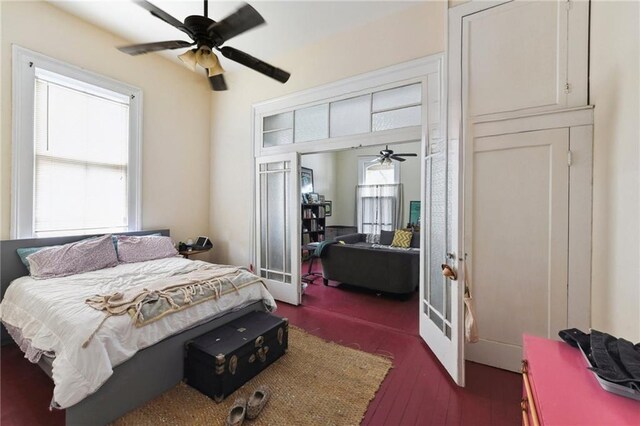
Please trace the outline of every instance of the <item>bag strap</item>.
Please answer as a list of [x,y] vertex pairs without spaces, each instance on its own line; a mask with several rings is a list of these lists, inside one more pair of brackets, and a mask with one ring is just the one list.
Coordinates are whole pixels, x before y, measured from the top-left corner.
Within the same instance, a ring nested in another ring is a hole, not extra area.
[[468,256],[466,252],[464,255],[463,263],[464,275],[464,291],[465,297],[471,297],[471,288],[472,288],[467,266],[467,258]]

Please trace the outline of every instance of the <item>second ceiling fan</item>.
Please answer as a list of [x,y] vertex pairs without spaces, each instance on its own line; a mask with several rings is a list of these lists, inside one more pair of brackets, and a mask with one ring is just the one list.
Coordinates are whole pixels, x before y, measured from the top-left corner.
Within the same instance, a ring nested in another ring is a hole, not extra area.
[[389,149],[387,145],[384,149],[380,151],[380,155],[375,159],[370,162],[376,162],[380,164],[391,164],[392,160],[403,162],[407,159],[402,157],[415,157],[418,155],[414,153],[400,153],[396,154],[394,151]]
[[205,69],[212,90],[217,91],[228,90],[223,75],[224,71],[214,50],[218,51],[227,58],[283,83],[288,81],[290,73],[278,68],[233,47],[222,45],[230,39],[253,28],[265,23],[264,19],[254,8],[246,3],[235,12],[220,21],[216,22],[208,17],[208,0],[204,0],[204,15],[193,15],[186,17],[184,23],[169,14],[146,0],[134,0],[134,2],[151,13],[155,17],[180,30],[187,34],[192,41],[175,40],[131,45],[118,47],[119,50],[130,55],[137,55],[169,49],[177,49],[195,46],[178,57],[195,72],[198,65]]

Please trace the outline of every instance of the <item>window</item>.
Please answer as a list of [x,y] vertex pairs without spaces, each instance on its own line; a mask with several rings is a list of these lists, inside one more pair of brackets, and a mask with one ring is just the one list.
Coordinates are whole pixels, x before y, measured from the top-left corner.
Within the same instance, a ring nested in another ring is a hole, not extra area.
[[[139,95],[137,90],[24,50],[19,49],[15,66],[20,75],[13,93],[22,99],[16,112],[19,117],[14,145],[16,149],[14,173],[14,214],[12,230],[16,238],[23,238],[125,231],[139,229]],[[33,57],[27,63],[24,57]]]
[[283,145],[313,141],[325,141],[332,138],[370,134],[376,132],[420,126],[422,122],[422,82],[382,90],[368,89],[366,94],[333,100],[323,100],[317,105],[292,107],[290,111],[262,116],[262,148],[271,148]]
[[378,156],[360,156],[358,162],[358,169],[359,173],[358,181],[359,185],[393,184],[400,182],[400,163],[393,161],[381,163],[377,160]]
[[357,211],[357,220],[358,232],[369,234],[379,234],[381,230],[393,230],[401,227],[403,186],[400,182],[400,164],[394,161],[386,162],[376,162],[377,156],[364,156],[359,158],[358,170],[359,176],[358,181],[359,185],[356,189]]

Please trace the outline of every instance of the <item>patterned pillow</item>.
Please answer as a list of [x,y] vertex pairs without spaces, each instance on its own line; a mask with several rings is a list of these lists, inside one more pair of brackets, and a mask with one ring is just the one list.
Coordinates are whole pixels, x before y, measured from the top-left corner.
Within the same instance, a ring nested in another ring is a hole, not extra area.
[[170,237],[160,236],[117,236],[118,244],[118,253],[117,251],[118,260],[123,263],[130,263],[139,262],[177,256],[178,253],[173,244]]
[[26,267],[29,272],[30,272],[30,265],[28,260],[27,259],[28,256],[41,250],[47,248],[52,247],[50,246],[47,246],[43,247],[38,247],[20,248],[16,249],[16,251],[21,260],[21,261]]
[[26,257],[30,265],[31,276],[36,279],[43,279],[61,277],[116,266],[118,262],[116,253],[112,242],[111,235],[91,238],[59,246],[44,248]]
[[365,242],[375,244],[379,243],[379,234],[366,234],[366,237]]
[[402,230],[396,230],[394,236],[393,240],[391,244],[392,247],[396,247],[409,248],[411,243],[412,235],[412,231]]

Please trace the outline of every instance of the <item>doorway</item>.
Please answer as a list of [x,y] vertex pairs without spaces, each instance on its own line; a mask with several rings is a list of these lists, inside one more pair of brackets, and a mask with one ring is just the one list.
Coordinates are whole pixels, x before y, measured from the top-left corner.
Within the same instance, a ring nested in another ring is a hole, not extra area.
[[[343,150],[301,154],[301,275],[303,284],[302,305],[345,315],[414,335],[418,335],[418,323],[420,235],[421,166],[420,162],[421,142],[416,141]],[[393,237],[397,229],[409,231],[408,247],[392,246],[389,237]],[[381,151],[388,153],[392,151],[397,160],[382,158]],[[375,268],[383,261],[387,270],[375,272]],[[398,286],[393,281],[404,281]]]

